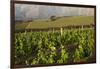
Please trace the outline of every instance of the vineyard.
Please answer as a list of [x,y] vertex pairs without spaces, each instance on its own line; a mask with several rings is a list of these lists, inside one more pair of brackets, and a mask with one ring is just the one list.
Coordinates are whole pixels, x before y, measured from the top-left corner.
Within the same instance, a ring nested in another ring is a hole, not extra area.
[[15,57],[14,55],[15,60],[15,64],[18,65],[23,64],[21,65],[26,65],[43,64],[56,64],[71,63],[88,62],[91,57],[93,57],[95,50],[95,46],[94,46],[95,41],[94,37],[95,39],[95,32],[93,28],[85,29],[82,28],[78,29],[72,29],[66,30],[68,29],[63,30],[61,27],[61,30],[49,31],[38,31],[32,32],[34,31],[28,32],[23,32],[15,33]]

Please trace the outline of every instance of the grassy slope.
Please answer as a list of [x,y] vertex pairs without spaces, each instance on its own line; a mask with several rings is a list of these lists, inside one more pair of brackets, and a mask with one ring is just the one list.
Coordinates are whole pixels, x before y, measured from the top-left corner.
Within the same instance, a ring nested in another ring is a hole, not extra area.
[[36,20],[32,22],[24,23],[19,23],[15,25],[16,29],[38,29],[52,27],[58,27],[70,25],[78,25],[89,24],[93,23],[94,19],[94,17],[90,16],[79,16],[75,17],[63,17],[54,21],[46,20]]

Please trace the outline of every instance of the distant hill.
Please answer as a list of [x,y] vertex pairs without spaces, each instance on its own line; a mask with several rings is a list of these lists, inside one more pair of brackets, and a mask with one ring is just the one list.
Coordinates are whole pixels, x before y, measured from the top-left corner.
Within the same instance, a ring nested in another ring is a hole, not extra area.
[[40,19],[28,22],[24,23],[26,22],[16,23],[15,24],[15,28],[16,30],[29,29],[43,29],[53,27],[61,27],[71,25],[87,25],[95,23],[94,22],[94,17],[92,16],[74,16],[70,17],[61,17],[55,20],[56,21],[52,21],[49,19]]

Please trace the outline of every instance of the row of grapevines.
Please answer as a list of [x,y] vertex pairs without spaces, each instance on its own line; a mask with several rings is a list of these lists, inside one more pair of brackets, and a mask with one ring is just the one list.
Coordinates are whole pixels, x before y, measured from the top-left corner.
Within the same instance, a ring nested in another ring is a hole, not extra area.
[[82,60],[80,59],[85,59],[86,61],[86,58],[91,57],[89,56],[93,55],[94,49],[94,30],[92,29],[84,29],[86,30],[80,29],[75,29],[77,30],[73,29],[75,30],[64,30],[63,29],[62,34],[58,31],[54,32],[49,31],[47,32],[31,32],[15,33],[15,64],[31,65],[36,64],[53,64],[68,63],[72,63]]

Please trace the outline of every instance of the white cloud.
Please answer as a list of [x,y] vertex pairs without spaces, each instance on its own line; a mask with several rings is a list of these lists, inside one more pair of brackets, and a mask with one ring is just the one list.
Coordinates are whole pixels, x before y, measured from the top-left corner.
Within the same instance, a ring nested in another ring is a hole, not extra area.
[[88,8],[74,7],[69,7],[65,6],[67,7],[63,6],[65,7],[58,6],[54,6],[40,5],[36,5],[22,4],[16,4],[15,7],[15,14],[16,20],[20,20],[18,19],[25,20],[37,18],[48,18],[53,15],[58,16],[69,16],[84,15],[94,15],[94,9],[92,8]]

